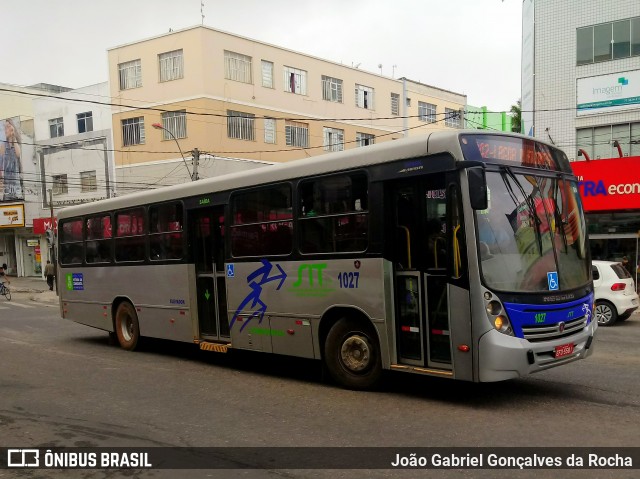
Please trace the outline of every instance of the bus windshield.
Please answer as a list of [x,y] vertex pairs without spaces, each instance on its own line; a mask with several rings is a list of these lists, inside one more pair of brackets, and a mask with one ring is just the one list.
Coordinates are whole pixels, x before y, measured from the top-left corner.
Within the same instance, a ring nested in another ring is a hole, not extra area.
[[581,209],[576,183],[562,178],[558,173],[545,172],[545,176],[514,172],[510,167],[504,166],[495,171],[486,171],[489,200],[487,209],[475,212],[482,277],[486,285],[497,290],[517,292],[532,292],[565,291],[584,285],[589,281],[589,265],[587,259],[584,215]]

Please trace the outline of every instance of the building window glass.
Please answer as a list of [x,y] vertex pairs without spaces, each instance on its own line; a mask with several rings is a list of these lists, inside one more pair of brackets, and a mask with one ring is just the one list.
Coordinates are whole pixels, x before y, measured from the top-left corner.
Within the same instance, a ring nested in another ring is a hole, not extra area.
[[272,118],[264,118],[264,142],[270,144],[276,144],[276,120]]
[[344,150],[344,130],[340,129],[330,128],[325,127],[323,130],[323,145],[325,151],[340,151]]
[[303,70],[285,66],[283,71],[284,77],[284,91],[302,95],[307,95],[307,72]]
[[391,93],[391,114],[394,115],[399,115],[399,111],[400,95],[395,93]]
[[186,121],[186,110],[178,110],[180,111],[166,112],[162,112],[163,140],[169,140],[173,139],[170,133],[171,133],[177,138],[184,138],[187,136]]
[[268,88],[274,88],[273,79],[274,66],[272,62],[262,60],[261,64],[262,68],[262,86]]
[[52,194],[57,195],[68,194],[68,189],[67,174],[61,174],[53,176]]
[[375,138],[376,137],[372,134],[363,133],[357,132],[356,135],[356,142],[357,146],[361,146],[360,147],[374,144]]
[[93,131],[93,125],[92,112],[81,113],[76,115],[77,117],[78,133],[82,133],[89,132]]
[[374,89],[366,86],[355,84],[355,102],[356,106],[361,108],[368,109],[374,109]]
[[141,75],[141,59],[118,64],[119,80],[119,84],[120,90],[123,90],[141,87],[142,86]]
[[577,49],[576,65],[582,65],[594,62],[605,61],[640,55],[640,17],[635,17],[630,19],[626,19],[577,29],[576,45]]
[[225,73],[225,78],[235,81],[252,84],[252,57],[228,51],[224,51]]
[[323,75],[322,77],[323,100],[342,103],[343,99],[343,82],[342,80]]
[[301,147],[305,148],[309,147],[309,128],[308,124],[304,123],[297,122],[291,121],[286,121],[285,125],[286,141],[287,146]]
[[255,137],[255,115],[247,113],[228,110],[227,113],[227,127],[228,137],[237,139],[254,141]]
[[447,108],[445,108],[445,125],[449,127],[456,128],[461,128],[460,114],[458,110]]
[[173,51],[159,54],[158,57],[160,82],[165,82],[183,78],[184,74],[183,49]]
[[144,117],[137,117],[128,119],[122,120],[122,129],[123,145],[126,146],[136,145],[145,143]]
[[81,192],[86,192],[97,191],[97,187],[96,170],[90,171],[84,171],[80,173],[81,179]]
[[59,118],[51,119],[49,120],[50,136],[51,138],[55,138],[64,136],[64,129],[63,118],[61,117]]
[[419,119],[428,123],[432,123],[436,122],[436,105],[428,103],[422,102],[418,102],[418,107]]

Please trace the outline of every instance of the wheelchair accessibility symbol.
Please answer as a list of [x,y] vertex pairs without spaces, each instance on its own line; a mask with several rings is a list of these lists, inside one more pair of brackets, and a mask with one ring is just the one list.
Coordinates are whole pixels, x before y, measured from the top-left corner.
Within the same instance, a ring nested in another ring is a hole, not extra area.
[[550,291],[558,290],[559,288],[558,280],[558,276],[557,272],[548,272],[547,275],[548,282],[548,286]]
[[235,274],[234,264],[227,264],[226,269],[226,275],[228,278],[232,278],[236,275]]

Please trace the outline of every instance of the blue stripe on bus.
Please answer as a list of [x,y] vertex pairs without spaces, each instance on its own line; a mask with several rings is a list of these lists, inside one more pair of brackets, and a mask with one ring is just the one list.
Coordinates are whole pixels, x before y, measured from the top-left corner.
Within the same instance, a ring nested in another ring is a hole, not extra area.
[[503,303],[516,337],[523,338],[522,327],[553,325],[563,322],[569,322],[587,316],[587,325],[592,318],[593,310],[593,293],[578,300],[566,303],[558,304],[542,304]]

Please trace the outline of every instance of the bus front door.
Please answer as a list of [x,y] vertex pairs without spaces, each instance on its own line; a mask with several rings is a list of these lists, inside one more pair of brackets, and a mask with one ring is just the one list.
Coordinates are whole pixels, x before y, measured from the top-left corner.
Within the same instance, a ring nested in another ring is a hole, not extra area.
[[395,235],[388,244],[387,257],[393,258],[395,275],[396,327],[397,363],[429,368],[449,376],[452,369],[449,318],[449,309],[447,219],[446,174],[442,173],[391,184],[390,194],[393,201],[389,203],[393,210],[389,216],[392,223],[387,231]]
[[191,242],[192,256],[195,262],[196,286],[200,339],[228,341],[230,337],[227,309],[224,262],[224,206],[215,206],[195,210],[190,213]]

